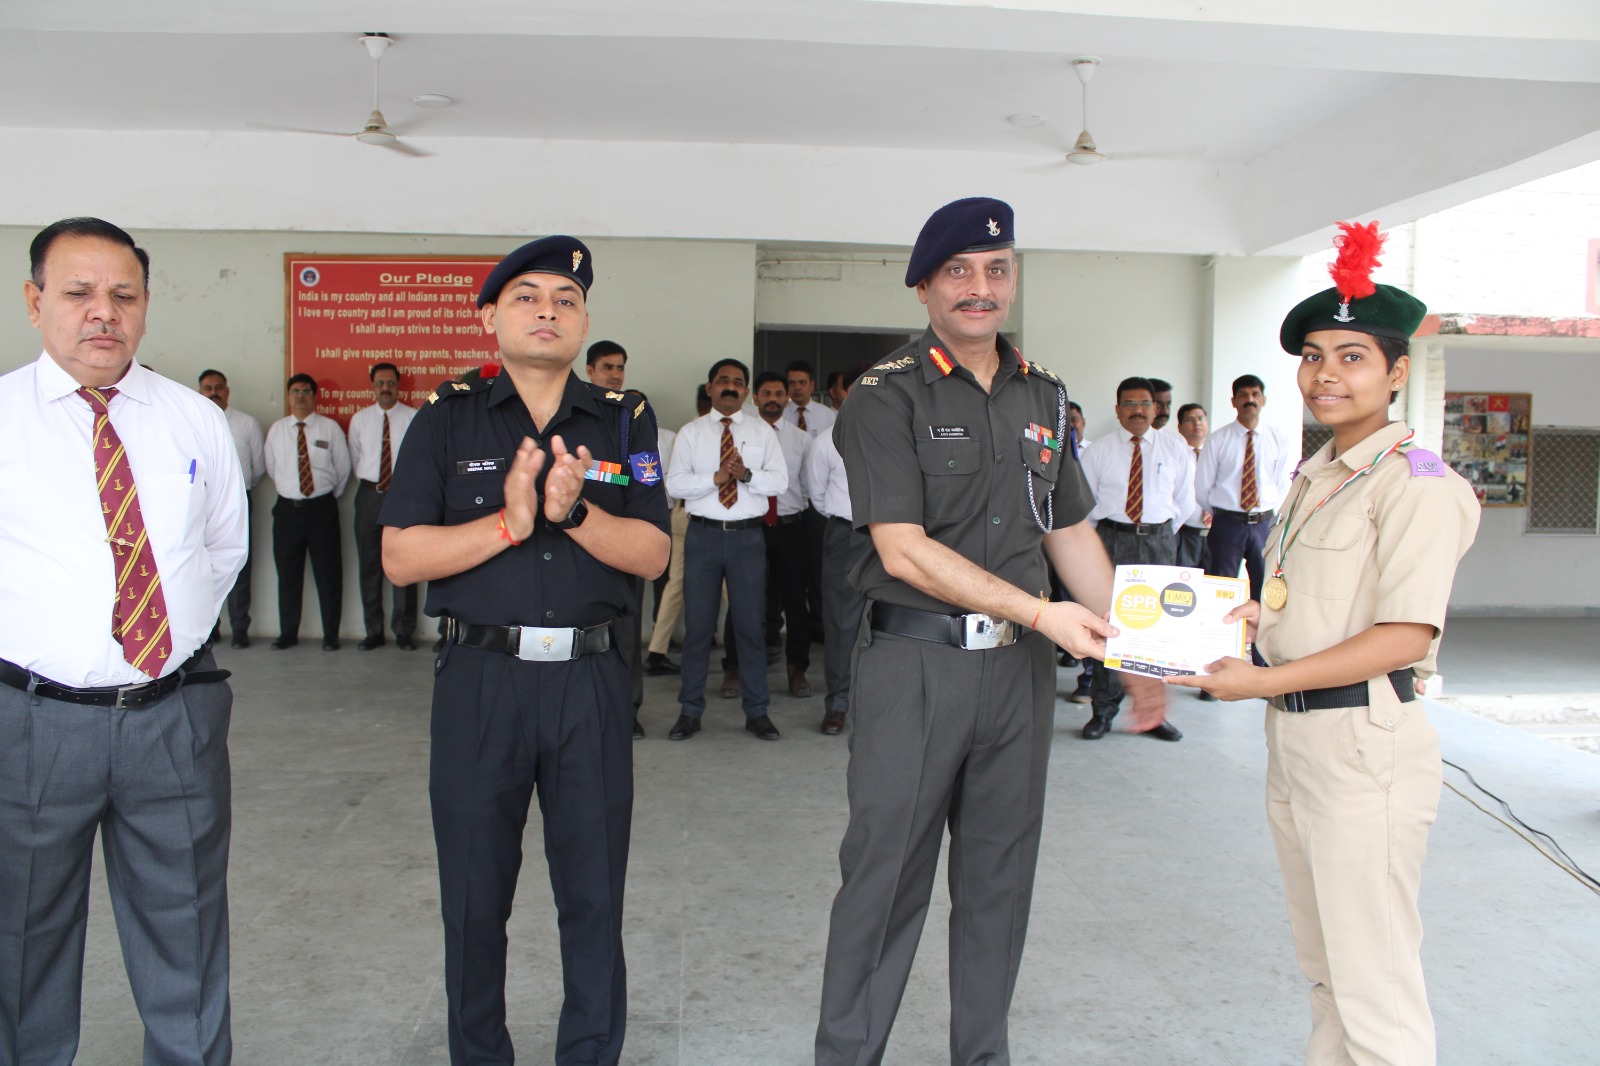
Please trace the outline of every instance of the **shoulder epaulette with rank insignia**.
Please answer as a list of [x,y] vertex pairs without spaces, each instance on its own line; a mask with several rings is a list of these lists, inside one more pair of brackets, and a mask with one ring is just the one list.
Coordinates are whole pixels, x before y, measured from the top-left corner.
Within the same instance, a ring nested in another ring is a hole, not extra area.
[[1043,379],[1057,385],[1063,384],[1061,380],[1055,373],[1035,362],[1029,362],[1025,364],[1031,373],[1036,374]]
[[659,452],[631,452],[630,445],[633,433],[633,425],[641,419],[647,419],[651,432],[658,432],[657,420],[643,393],[629,388],[623,392],[608,390],[603,393],[603,399],[618,405],[621,409],[618,420],[621,449],[633,476],[639,484],[649,486],[661,482],[661,462]]
[[908,369],[916,365],[917,357],[913,355],[908,355],[897,359],[888,361],[872,366],[871,369],[877,371],[896,371]]
[[490,363],[466,371],[458,378],[441,383],[427,398],[427,402],[431,404],[443,399],[487,390],[500,372],[500,364]]

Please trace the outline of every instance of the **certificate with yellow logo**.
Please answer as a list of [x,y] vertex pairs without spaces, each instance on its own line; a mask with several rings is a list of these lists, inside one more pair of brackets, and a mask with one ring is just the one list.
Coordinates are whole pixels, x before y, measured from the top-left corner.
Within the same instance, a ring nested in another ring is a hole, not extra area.
[[1111,621],[1121,634],[1108,640],[1105,664],[1110,669],[1153,676],[1204,674],[1205,665],[1225,656],[1247,657],[1246,630],[1243,622],[1223,623],[1225,614],[1249,600],[1249,584],[1243,579],[1208,575],[1195,568],[1157,565],[1117,565],[1114,576]]

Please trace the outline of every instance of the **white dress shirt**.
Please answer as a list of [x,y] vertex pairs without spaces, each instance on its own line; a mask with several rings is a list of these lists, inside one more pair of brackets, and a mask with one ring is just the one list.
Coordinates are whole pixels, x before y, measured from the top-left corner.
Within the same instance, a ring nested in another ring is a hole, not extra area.
[[300,489],[300,447],[295,425],[298,420],[292,415],[277,420],[267,432],[267,474],[278,488],[278,495],[287,500],[301,500],[329,494],[340,495],[350,480],[350,447],[344,443],[344,432],[332,418],[312,412],[306,420],[306,451],[311,455],[311,483],[316,489],[309,498]]
[[767,513],[767,496],[783,494],[788,485],[788,472],[777,434],[758,416],[743,407],[733,415],[730,429],[735,445],[752,477],[748,485],[736,482],[737,498],[732,508],[722,506],[713,478],[721,465],[722,416],[715,410],[683,426],[674,445],[673,458],[667,477],[667,488],[672,496],[685,501],[688,514],[720,521],[735,521],[759,517]]
[[246,489],[252,491],[266,472],[264,450],[264,433],[259,422],[251,416],[230,407],[223,411],[239,457]]
[[830,431],[813,439],[806,461],[806,483],[813,506],[824,516],[852,521],[852,513],[846,471]]
[[169,619],[173,654],[151,675],[132,668],[112,634],[116,577],[99,494],[92,439],[95,414],[76,390],[79,385],[46,353],[35,362],[0,378],[0,487],[0,657],[65,686],[94,687],[139,684],[178,668],[207,639],[245,558],[248,537],[243,476],[223,411],[212,401],[135,363],[118,383],[108,406],[110,421],[126,451]]
[[[1199,503],[1209,510],[1244,511],[1240,499],[1246,431],[1236,420],[1210,433],[1201,454],[1196,477],[1196,493]],[[1259,423],[1256,429],[1254,445],[1257,467],[1258,511],[1277,510],[1284,499],[1297,458],[1291,459],[1281,432],[1264,423]]]
[[777,493],[777,514],[781,517],[796,514],[804,510],[807,504],[807,482],[805,478],[805,462],[813,441],[811,434],[780,418],[772,427],[777,435],[784,458],[788,480],[787,486],[782,493]]
[[383,418],[387,413],[390,425],[391,449],[391,464],[397,462],[403,437],[417,410],[398,402],[387,412],[376,403],[353,414],[349,425],[348,442],[352,469],[358,479],[375,483],[379,480]]
[[658,427],[657,433],[658,453],[661,464],[664,494],[666,495],[669,509],[679,502],[666,489],[665,480],[670,468],[670,458],[677,435],[675,431],[662,427]]
[[[1142,466],[1142,505],[1141,524],[1180,523],[1193,509],[1194,462],[1192,454],[1179,437],[1148,430],[1139,441]],[[1134,448],[1132,435],[1124,431],[1115,435],[1100,438],[1093,449],[1081,453],[1081,466],[1096,502],[1088,517],[1091,522],[1106,519],[1124,523],[1133,522],[1126,512],[1127,494]]]
[[[813,438],[825,432],[830,432],[837,416],[833,410],[813,401],[803,406],[806,417],[806,430]],[[781,419],[797,426],[801,408],[792,402],[786,403],[781,415]]]
[[[1195,506],[1184,520],[1182,525],[1202,529],[1206,528],[1204,518],[1207,509],[1200,501],[1197,493],[1195,499]],[[1198,449],[1194,448],[1184,441],[1183,445],[1195,459],[1195,477],[1198,478],[1198,468],[1201,454],[1204,449],[1204,445]]]

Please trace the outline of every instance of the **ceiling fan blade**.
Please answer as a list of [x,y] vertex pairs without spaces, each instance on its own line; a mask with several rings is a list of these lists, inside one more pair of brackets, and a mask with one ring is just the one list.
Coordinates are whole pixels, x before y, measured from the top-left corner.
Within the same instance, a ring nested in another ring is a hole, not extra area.
[[1020,174],[1055,174],[1066,168],[1068,164],[1064,158],[1059,158],[1054,162],[1019,168],[1016,172]]
[[356,131],[343,132],[252,122],[245,123],[248,128],[279,132],[285,132],[342,137],[352,137]]
[[400,140],[396,139],[388,142],[381,147],[413,157],[427,157],[435,154]]

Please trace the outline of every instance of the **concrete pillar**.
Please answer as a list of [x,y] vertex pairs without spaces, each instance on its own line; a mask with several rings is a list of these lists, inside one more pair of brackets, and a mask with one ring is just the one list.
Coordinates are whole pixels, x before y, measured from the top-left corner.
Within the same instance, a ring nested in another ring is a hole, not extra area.
[[1305,296],[1299,257],[1216,257],[1208,261],[1203,393],[1210,397],[1211,422],[1215,428],[1232,420],[1231,382],[1241,374],[1252,373],[1264,381],[1268,403],[1262,413],[1263,420],[1283,432],[1292,452],[1298,454],[1304,410],[1296,382],[1298,360],[1283,351],[1278,343],[1278,330],[1286,313]]

